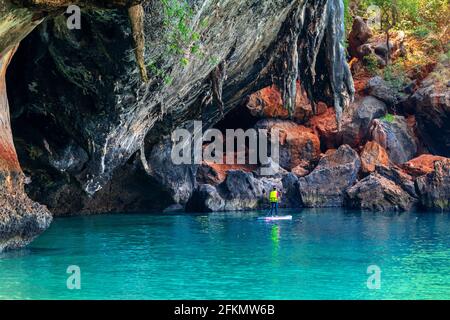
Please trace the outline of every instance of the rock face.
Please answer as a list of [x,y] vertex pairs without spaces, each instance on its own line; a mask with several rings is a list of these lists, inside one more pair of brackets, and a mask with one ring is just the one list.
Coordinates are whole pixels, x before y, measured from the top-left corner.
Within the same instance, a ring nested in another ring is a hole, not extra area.
[[389,157],[385,149],[375,142],[371,141],[366,143],[360,156],[361,160],[361,165],[362,171],[366,173],[375,171],[376,165],[380,165],[387,166],[389,163]]
[[281,199],[280,206],[293,208],[301,206],[298,188],[298,179],[293,173],[283,173],[268,177],[259,176],[251,172],[245,172],[241,170],[229,170],[227,174],[226,180],[222,183],[216,186],[206,184],[200,185],[195,189],[191,198],[187,203],[185,210],[195,212],[207,212],[228,210],[233,211],[240,210],[263,209],[269,207],[269,193],[275,185],[281,194]]
[[319,115],[313,116],[310,121],[305,125],[313,129],[314,133],[320,138],[321,150],[336,149],[340,144],[340,140],[337,128],[336,116],[335,112],[332,108],[328,108],[325,112]]
[[370,132],[371,139],[381,145],[388,153],[390,158],[394,163],[401,164],[413,158],[417,152],[417,146],[413,131],[408,125],[406,119],[402,116],[392,116],[392,119],[374,119]]
[[24,189],[25,177],[20,167],[15,150],[11,133],[9,107],[6,92],[5,73],[13,53],[14,49],[12,49],[5,54],[0,55],[0,252],[4,250],[17,248],[28,244],[48,227],[52,220],[52,216],[46,207],[30,200],[25,193]]
[[[116,190],[120,183],[144,171],[150,176],[149,185],[156,181],[162,194],[181,204],[187,203],[198,186],[196,179],[197,166],[188,165],[172,168],[168,165],[168,150],[164,140],[173,130],[193,119],[203,120],[205,129],[211,127],[249,94],[273,84],[279,88],[284,105],[290,109],[295,103],[299,81],[308,96],[313,112],[319,111],[319,102],[323,101],[336,109],[336,118],[340,121],[342,110],[353,97],[353,84],[342,45],[344,8],[341,0],[311,1],[301,0],[248,2],[244,1],[196,0],[187,2],[193,10],[186,10],[186,27],[192,37],[186,41],[176,41],[180,25],[168,23],[171,10],[163,1],[146,1],[143,9],[138,1],[74,1],[90,9],[82,12],[82,30],[68,30],[65,17],[57,15],[69,1],[41,1],[37,2],[0,0],[0,43],[3,77],[6,66],[2,58],[23,41],[9,69],[8,78],[12,122],[21,162],[31,164],[25,168],[32,178],[27,188],[30,193],[51,205],[66,204],[71,195],[80,196],[82,207],[113,210],[132,207],[127,204],[114,203],[100,205],[102,199],[108,199],[106,187]],[[12,142],[8,104],[2,101],[2,140],[1,161],[9,162],[10,157],[17,157]],[[228,191],[224,195],[218,187],[219,194],[226,200],[225,209],[239,206],[239,199],[227,182],[234,175],[229,175],[220,185]],[[298,139],[298,157],[317,155],[318,143],[312,133],[303,147]],[[128,172],[120,171],[138,158],[142,148],[144,157],[143,166],[131,165]],[[26,212],[18,207],[16,211],[12,208],[4,212],[2,219],[8,222],[9,213]],[[269,179],[258,178],[255,186],[274,183]],[[99,202],[85,200],[87,196],[97,197]],[[23,39],[37,24],[42,24],[30,35]],[[5,177],[14,171],[5,166]],[[2,87],[1,98],[6,101],[6,91]],[[52,178],[53,187],[48,189],[48,177]],[[121,200],[131,202],[135,194]],[[283,177],[273,178],[282,185]],[[34,167],[37,158],[40,172]],[[289,186],[297,178],[293,174]],[[120,180],[110,184],[114,176]],[[46,223],[37,223],[43,230]],[[16,161],[18,174],[22,170]],[[14,189],[22,192],[18,184]]]
[[415,112],[419,133],[429,151],[433,154],[450,157],[450,87],[447,85],[450,78],[450,62],[448,60],[436,66],[435,72],[431,74],[423,81],[421,86],[413,95],[410,100],[409,104],[415,106]]
[[309,162],[318,158],[320,154],[320,142],[318,136],[314,134],[312,130],[302,125],[299,125],[294,122],[279,120],[269,120],[265,119],[257,123],[255,127],[258,129],[266,129],[269,131],[276,129],[278,129],[280,133],[280,166],[285,169],[290,170],[306,161]]
[[434,171],[426,175],[416,179],[416,188],[418,191],[420,198],[420,202],[423,207],[431,210],[446,211],[450,211],[450,160],[447,160],[441,161],[436,161],[434,164]]
[[307,207],[337,207],[342,206],[344,198],[345,190],[349,187],[353,185],[356,180],[361,164],[358,154],[352,148],[347,145],[342,145],[336,151],[324,156],[319,162],[318,166],[308,175],[299,179],[299,186],[302,203]]
[[417,200],[412,197],[399,186],[392,181],[376,173],[373,173],[356,184],[347,190],[346,195],[346,206],[353,208],[374,211],[404,211],[412,209]]
[[[251,95],[246,106],[250,111],[253,116],[260,118],[277,118],[287,120],[289,117],[288,109],[284,108],[281,94],[277,88],[273,86],[269,87],[266,87]],[[297,84],[297,89],[296,104],[293,116],[294,121],[300,123],[304,123],[313,115],[312,108],[304,92],[302,92],[299,84]]]

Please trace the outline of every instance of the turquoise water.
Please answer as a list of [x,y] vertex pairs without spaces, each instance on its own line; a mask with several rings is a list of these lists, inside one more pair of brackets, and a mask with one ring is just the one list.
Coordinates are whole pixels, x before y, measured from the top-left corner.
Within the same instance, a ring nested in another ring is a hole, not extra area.
[[[450,299],[450,214],[380,214],[348,212],[334,209],[320,210],[284,211],[294,215],[294,220],[269,223],[257,220],[258,212],[194,215],[110,215],[56,219],[50,229],[26,249],[0,254],[0,299],[7,299],[283,299]],[[79,266],[81,274],[81,290],[67,290],[67,268],[70,264]],[[367,288],[367,267],[374,264],[381,269],[380,289],[376,290]]]

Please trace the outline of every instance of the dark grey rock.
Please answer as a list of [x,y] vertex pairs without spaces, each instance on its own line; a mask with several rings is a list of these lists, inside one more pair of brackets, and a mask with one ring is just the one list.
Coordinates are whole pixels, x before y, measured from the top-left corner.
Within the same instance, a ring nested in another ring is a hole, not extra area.
[[347,207],[351,208],[374,211],[404,211],[411,210],[417,202],[417,199],[412,197],[399,186],[392,181],[376,173],[373,173],[368,176],[351,187],[346,192],[346,198],[345,202]]
[[372,96],[367,96],[352,103],[346,111],[344,115],[344,119],[341,132],[342,136],[342,143],[352,146],[357,146],[362,144],[367,138],[372,121],[385,115],[387,111],[387,107],[385,103]]
[[342,145],[338,150],[330,154],[324,156],[320,161],[317,167],[308,175],[299,179],[299,188],[302,202],[305,207],[339,207],[343,205],[345,190],[349,187],[353,185],[356,180],[361,164],[358,154],[352,148],[347,145]]
[[450,160],[444,161],[435,161],[435,168],[434,172],[428,174],[417,178],[416,181],[416,186],[419,196],[421,205],[425,208],[429,210],[446,211],[450,211]]

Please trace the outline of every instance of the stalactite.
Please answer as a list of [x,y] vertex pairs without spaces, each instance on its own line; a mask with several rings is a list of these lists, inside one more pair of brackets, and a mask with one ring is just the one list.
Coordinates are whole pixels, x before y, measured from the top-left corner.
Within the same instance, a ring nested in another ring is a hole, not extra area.
[[145,42],[144,27],[144,10],[141,4],[137,4],[129,7],[128,12],[132,30],[134,47],[135,57],[140,71],[141,77],[144,82],[148,82],[148,77],[144,59]]
[[227,70],[226,72],[227,65],[226,61],[222,61],[212,72],[210,77],[211,79],[211,85],[214,102],[218,105],[222,118],[224,114],[224,104],[222,96],[223,96],[223,84],[227,77]]
[[327,8],[328,10],[328,25],[326,31],[327,52],[328,60],[330,63],[329,72],[331,85],[333,93],[334,106],[336,113],[336,118],[338,126],[338,130],[340,130],[342,113],[344,108],[348,105],[353,98],[355,90],[351,73],[348,65],[346,59],[345,51],[342,42],[345,36],[344,21],[344,8],[342,0],[329,0]]
[[[279,87],[282,93],[283,104],[292,116],[295,109],[296,89],[296,82],[299,80],[311,103],[314,113],[316,113],[316,102],[323,101],[333,103],[336,113],[336,119],[340,128],[342,111],[353,97],[354,91],[351,74],[346,60],[345,51],[342,45],[342,40],[345,35],[343,22],[344,10],[342,0],[307,0],[299,3],[297,8],[287,20],[284,33],[284,37],[280,39],[278,74],[274,79],[275,84]],[[326,59],[322,57],[318,63],[319,55],[326,54]]]

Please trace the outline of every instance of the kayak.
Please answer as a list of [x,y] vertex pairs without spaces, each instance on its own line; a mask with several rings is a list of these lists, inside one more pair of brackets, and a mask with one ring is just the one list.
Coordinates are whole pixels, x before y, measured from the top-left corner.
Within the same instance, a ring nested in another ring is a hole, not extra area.
[[288,215],[286,216],[274,216],[260,217],[257,219],[261,220],[270,221],[287,220],[292,220],[292,215]]

